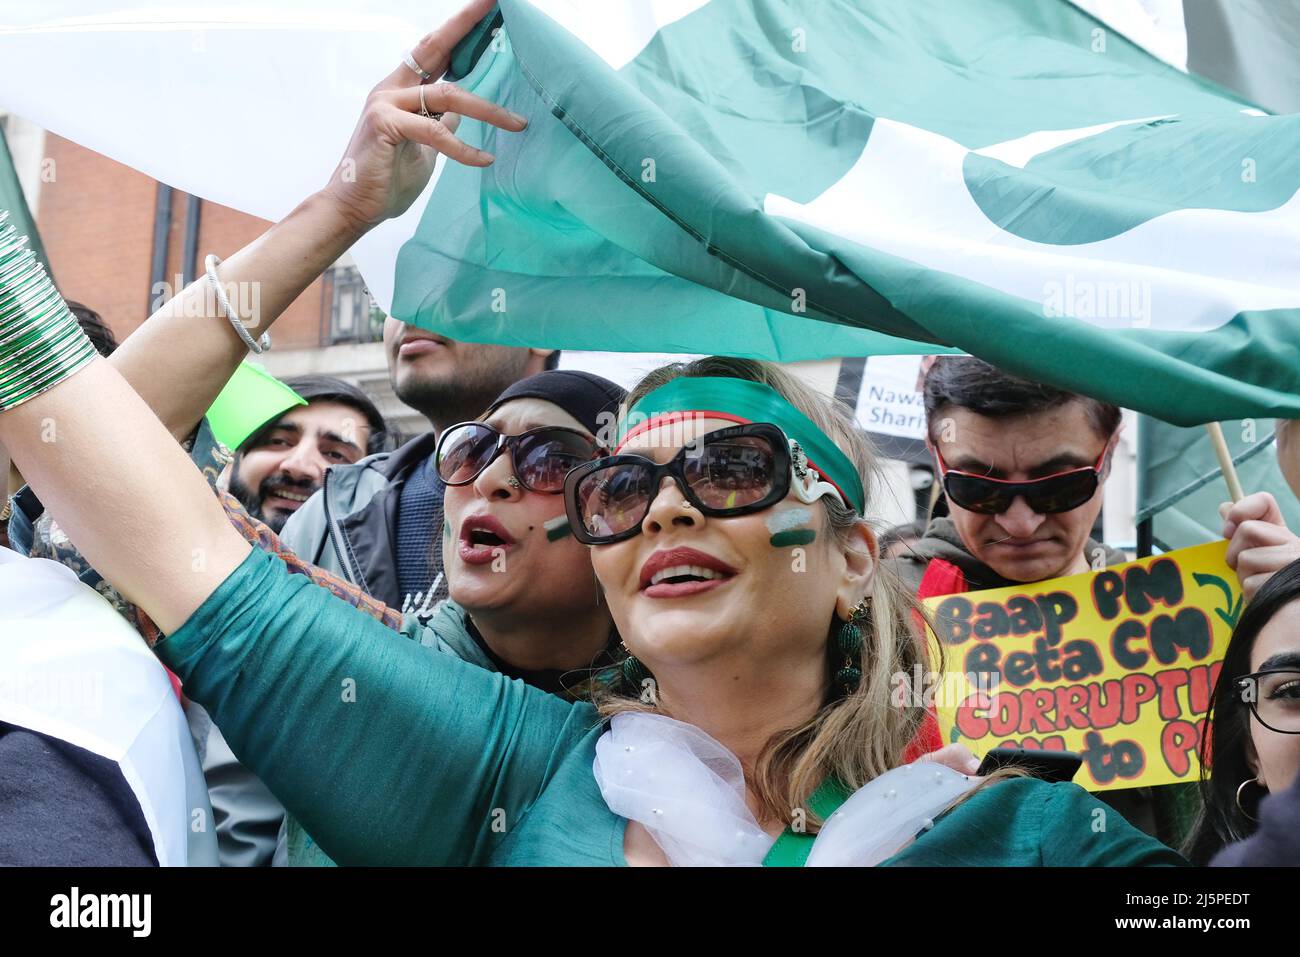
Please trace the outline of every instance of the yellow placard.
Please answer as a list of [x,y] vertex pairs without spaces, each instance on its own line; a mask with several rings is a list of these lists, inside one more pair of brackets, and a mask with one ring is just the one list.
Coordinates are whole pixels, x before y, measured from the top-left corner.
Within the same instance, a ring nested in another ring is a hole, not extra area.
[[1210,697],[1232,629],[1244,606],[1238,580],[1225,561],[1227,542],[1218,541],[1096,571],[1023,586],[935,597],[924,601],[935,623],[930,633],[932,657],[942,651],[942,680],[928,690],[946,742],[962,742],[978,755],[998,746],[1078,751],[1085,759],[1075,781],[1091,791],[1195,781],[1199,773],[1198,751]]

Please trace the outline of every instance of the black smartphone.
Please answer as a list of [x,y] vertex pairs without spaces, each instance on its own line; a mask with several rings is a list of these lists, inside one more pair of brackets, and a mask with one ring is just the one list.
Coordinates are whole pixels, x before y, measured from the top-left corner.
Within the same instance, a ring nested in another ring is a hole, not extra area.
[[982,776],[1000,768],[1013,766],[1022,768],[1034,776],[1050,782],[1067,782],[1072,780],[1082,763],[1082,757],[1078,753],[1066,751],[1006,748],[995,748],[986,753],[976,773]]

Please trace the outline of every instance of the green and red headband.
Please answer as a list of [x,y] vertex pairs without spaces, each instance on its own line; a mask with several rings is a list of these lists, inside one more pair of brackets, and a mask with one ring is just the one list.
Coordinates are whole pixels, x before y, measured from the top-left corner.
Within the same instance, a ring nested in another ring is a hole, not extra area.
[[768,386],[747,380],[729,377],[702,377],[684,376],[672,380],[643,397],[629,411],[621,423],[617,445],[620,450],[635,435],[664,424],[702,418],[711,418],[743,423],[765,422],[775,424],[791,439],[799,443],[807,457],[809,466],[837,489],[844,501],[860,515],[865,515],[865,493],[859,473],[841,449],[803,413]]

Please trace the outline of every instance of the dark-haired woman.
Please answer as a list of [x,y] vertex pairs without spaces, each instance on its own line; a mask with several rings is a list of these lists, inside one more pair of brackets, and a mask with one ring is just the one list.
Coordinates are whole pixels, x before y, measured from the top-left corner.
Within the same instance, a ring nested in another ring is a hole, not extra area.
[[1232,864],[1256,863],[1300,865],[1300,562],[1292,562],[1268,578],[1245,609],[1231,638],[1211,701],[1211,721],[1201,749],[1204,810],[1188,845],[1188,854],[1195,863],[1206,863],[1223,849],[1215,863]]

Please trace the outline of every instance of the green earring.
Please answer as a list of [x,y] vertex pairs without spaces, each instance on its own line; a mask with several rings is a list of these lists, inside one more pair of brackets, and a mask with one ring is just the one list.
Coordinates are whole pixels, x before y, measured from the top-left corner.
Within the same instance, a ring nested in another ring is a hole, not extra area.
[[835,683],[844,697],[856,691],[861,681],[862,675],[859,665],[862,649],[862,632],[858,623],[868,617],[870,597],[863,599],[851,614],[849,620],[842,622],[836,638],[837,649],[844,658],[844,663],[835,673]]
[[641,662],[629,653],[623,660],[620,666],[623,680],[628,687],[632,689],[634,693],[639,694],[642,689],[644,681],[650,677],[650,673]]

